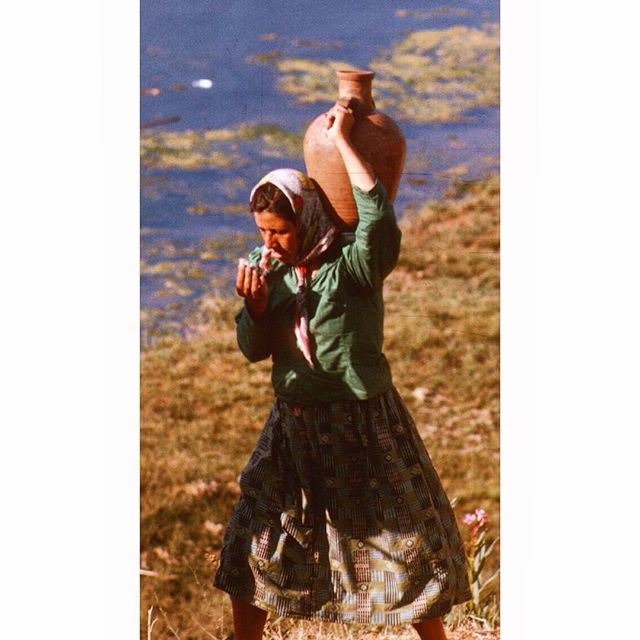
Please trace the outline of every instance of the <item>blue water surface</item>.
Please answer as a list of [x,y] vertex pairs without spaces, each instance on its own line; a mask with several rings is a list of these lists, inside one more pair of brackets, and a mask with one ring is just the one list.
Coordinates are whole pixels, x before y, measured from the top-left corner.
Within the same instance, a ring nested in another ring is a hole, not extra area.
[[[463,0],[459,2],[379,1],[331,2],[300,0],[294,3],[269,0],[188,0],[141,0],[141,90],[158,89],[159,95],[141,95],[141,120],[145,122],[177,116],[179,121],[156,128],[171,131],[230,127],[242,123],[274,123],[291,132],[300,132],[329,104],[294,104],[293,97],[278,91],[276,67],[246,62],[247,56],[279,48],[287,55],[320,60],[333,59],[348,61],[353,67],[366,68],[384,49],[418,29],[441,29],[456,25],[475,27],[499,21],[499,8],[497,0]],[[302,158],[265,158],[257,144],[247,150],[250,162],[230,169],[216,168],[195,170],[142,168],[141,210],[141,257],[146,266],[169,261],[196,261],[204,274],[189,281],[188,291],[174,291],[165,274],[143,272],[141,283],[141,308],[162,311],[161,320],[179,331],[184,318],[194,309],[202,295],[212,290],[211,277],[228,282],[226,292],[232,291],[232,266],[239,254],[237,245],[226,254],[210,260],[197,258],[207,240],[254,231],[249,214],[208,211],[194,216],[192,208],[200,203],[241,204],[247,201],[249,187],[266,172],[281,165],[305,170]],[[469,111],[460,122],[425,124],[400,122],[408,143],[408,161],[396,202],[398,216],[424,201],[442,196],[453,179],[446,169],[464,163],[468,166],[467,180],[487,172],[486,158],[499,156],[499,109],[486,108]],[[247,188],[234,193],[222,188],[230,179],[241,178]],[[211,89],[194,88],[191,83],[200,79],[211,79]],[[247,247],[258,243],[258,236],[246,236]]]

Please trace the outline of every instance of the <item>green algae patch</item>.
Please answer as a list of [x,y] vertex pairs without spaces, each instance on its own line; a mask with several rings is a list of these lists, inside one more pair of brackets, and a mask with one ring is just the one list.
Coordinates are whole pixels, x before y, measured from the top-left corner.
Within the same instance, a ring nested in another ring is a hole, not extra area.
[[162,276],[167,275],[179,280],[201,280],[206,278],[206,274],[199,263],[200,262],[179,260],[174,261],[162,260],[152,264],[144,260],[141,260],[140,267],[140,273],[143,275]]
[[336,70],[350,69],[353,65],[345,61],[327,60],[316,60],[300,57],[292,57],[284,58],[281,52],[274,56],[275,52],[266,52],[246,57],[246,62],[269,64],[275,66],[280,73],[277,83],[279,90],[293,96],[295,104],[302,104],[320,102],[330,102],[336,99]]
[[234,255],[242,256],[248,252],[248,248],[253,240],[258,245],[259,237],[256,232],[228,232],[218,234],[214,237],[210,237],[203,240],[202,247],[199,256],[201,260],[215,260],[224,259]]
[[275,64],[284,57],[283,51],[277,50],[271,50],[271,51],[255,53],[256,54],[251,54],[245,57],[245,61],[250,64],[260,64],[271,65]]
[[247,215],[249,212],[249,207],[247,203],[232,203],[228,204],[206,203],[199,203],[195,205],[187,207],[187,213],[194,216],[225,213],[223,214],[243,214]]
[[157,289],[153,294],[153,298],[164,298],[187,297],[191,296],[194,293],[192,289],[182,283],[171,278],[168,278],[163,281],[163,288]]
[[446,16],[467,17],[471,15],[471,13],[468,9],[440,6],[430,10],[421,10],[397,9],[395,13],[396,17],[404,18],[423,19],[428,20],[433,18]]
[[336,70],[345,69],[351,67],[348,63],[337,61],[318,61],[300,58],[288,58],[277,62],[276,66],[282,75],[278,80],[278,88],[286,93],[295,96],[296,102],[300,104],[334,100],[336,91]]
[[301,157],[302,150],[303,134],[300,132],[289,132],[276,124],[266,123],[265,124],[249,125],[241,125],[237,128],[239,139],[247,142],[254,141],[259,141],[264,145],[263,149],[263,153],[274,157],[280,157],[284,156],[293,157]]
[[331,48],[333,49],[340,48],[343,43],[339,40],[333,40],[329,41],[312,38],[293,38],[283,35],[279,35],[272,32],[261,34],[258,39],[262,41],[270,41],[268,42],[278,41],[289,44],[294,47],[299,47],[315,49]]
[[453,121],[461,119],[465,112],[473,108],[499,105],[499,34],[497,25],[491,24],[479,29],[457,26],[442,30],[424,30],[414,32],[372,61],[371,68],[378,75],[374,85],[376,101],[379,108],[389,112],[399,119],[420,122]]
[[243,123],[234,127],[221,129],[174,131],[141,131],[140,146],[141,163],[145,166],[163,168],[176,168],[193,170],[211,167],[220,168],[232,168],[245,165],[250,162],[250,156],[247,149],[243,149],[241,145],[259,142],[261,154],[268,157],[296,157],[300,155],[302,146],[302,134],[288,131],[276,124],[269,123],[259,124]]
[[228,149],[214,143],[206,138],[203,132],[188,130],[186,131],[142,131],[140,139],[140,147],[141,163],[146,166],[164,168],[198,169],[209,167],[229,168],[242,163],[242,157],[232,149]]
[[[479,29],[459,25],[440,30],[423,30],[412,32],[389,49],[382,51],[369,65],[376,74],[373,90],[377,107],[398,119],[423,123],[432,122],[451,122],[461,120],[466,112],[473,108],[499,105],[499,33],[497,24],[488,24]],[[328,59],[320,60],[298,57],[283,57],[281,50],[248,56],[247,61],[273,65],[280,72],[277,81],[278,89],[292,96],[297,104],[335,101],[336,96],[336,70],[353,68],[348,62]]]

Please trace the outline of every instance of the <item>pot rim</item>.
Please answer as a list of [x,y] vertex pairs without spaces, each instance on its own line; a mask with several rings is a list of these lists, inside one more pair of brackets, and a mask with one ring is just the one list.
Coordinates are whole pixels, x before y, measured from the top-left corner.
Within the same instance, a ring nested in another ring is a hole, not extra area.
[[371,79],[375,76],[375,72],[369,70],[355,69],[346,69],[344,70],[337,70],[336,73],[338,79],[351,80],[356,80]]

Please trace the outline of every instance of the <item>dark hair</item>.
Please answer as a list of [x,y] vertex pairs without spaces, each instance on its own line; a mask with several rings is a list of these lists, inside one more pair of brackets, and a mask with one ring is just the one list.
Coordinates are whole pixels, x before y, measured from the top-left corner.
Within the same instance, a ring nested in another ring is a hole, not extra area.
[[291,222],[295,222],[295,214],[290,202],[284,193],[276,186],[270,183],[266,183],[257,188],[250,203],[250,208],[251,212],[260,213],[266,211],[273,213]]

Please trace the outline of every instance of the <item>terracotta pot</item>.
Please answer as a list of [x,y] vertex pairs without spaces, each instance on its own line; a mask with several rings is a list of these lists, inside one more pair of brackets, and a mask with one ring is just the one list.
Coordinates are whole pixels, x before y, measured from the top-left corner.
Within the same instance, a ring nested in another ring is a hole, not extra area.
[[[376,110],[371,91],[374,72],[361,70],[337,71],[338,87],[338,102],[353,109],[356,121],[351,133],[351,141],[360,154],[373,168],[377,176],[385,186],[392,202],[396,195],[405,160],[406,144],[403,134],[392,119]],[[319,185],[332,215],[337,216],[345,227],[352,228],[357,224],[358,216],[349,178],[339,152],[326,133],[326,118],[324,113],[315,119],[307,129],[304,139],[304,157],[308,175]]]

